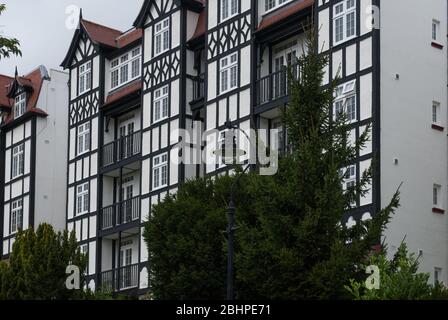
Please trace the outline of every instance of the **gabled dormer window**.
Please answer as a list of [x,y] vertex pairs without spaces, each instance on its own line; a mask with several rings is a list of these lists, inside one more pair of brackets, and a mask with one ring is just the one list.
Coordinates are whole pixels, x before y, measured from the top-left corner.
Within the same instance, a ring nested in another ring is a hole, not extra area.
[[111,79],[111,90],[112,90],[133,80],[139,77],[141,73],[141,47],[137,47],[123,55],[119,57],[112,60],[111,61],[110,77]]
[[79,67],[79,94],[83,94],[91,89],[92,79],[92,62],[90,61]]
[[26,92],[24,92],[15,97],[14,113],[14,117],[17,118],[18,118],[24,114],[26,110]]

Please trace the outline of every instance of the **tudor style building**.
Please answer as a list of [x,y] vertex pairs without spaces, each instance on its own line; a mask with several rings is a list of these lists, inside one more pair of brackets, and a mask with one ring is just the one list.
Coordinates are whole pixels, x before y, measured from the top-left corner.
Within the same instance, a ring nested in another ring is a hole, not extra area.
[[[353,184],[373,163],[375,172],[370,191],[355,202],[344,218],[344,223],[350,226],[369,218],[386,205],[402,181],[402,206],[388,228],[385,238],[392,252],[405,237],[411,250],[421,255],[421,270],[431,273],[432,279],[448,282],[447,180],[447,139],[445,133],[447,114],[447,1],[435,0],[425,4],[416,0],[209,0],[145,0],[131,31],[122,32],[81,19],[63,66],[70,71],[69,141],[67,187],[67,229],[76,231],[80,243],[89,257],[89,287],[106,288],[116,291],[144,293],[148,286],[148,253],[142,237],[143,224],[151,214],[151,207],[161,201],[167,193],[175,193],[180,183],[193,177],[225,173],[229,169],[218,162],[197,163],[196,149],[203,150],[210,159],[218,143],[225,135],[228,122],[251,135],[249,129],[278,129],[277,137],[262,136],[268,146],[277,138],[279,152],[285,152],[288,147],[288,136],[281,119],[281,109],[287,107],[289,99],[287,70],[291,68],[299,75],[298,59],[304,52],[306,28],[315,28],[321,50],[330,56],[324,85],[339,74],[341,80],[335,94],[334,114],[346,111],[352,122],[351,138],[354,142],[368,125],[372,125],[372,138],[353,164],[346,169],[345,185]],[[239,144],[247,149],[246,161],[251,156],[245,136],[241,135]],[[397,23],[395,17],[398,13],[409,18]],[[434,80],[422,83],[419,76]]]
[[15,236],[19,230],[23,230],[37,226],[42,223],[51,223],[55,229],[60,230],[64,229],[65,193],[61,187],[66,184],[65,176],[66,168],[65,153],[67,134],[67,87],[68,75],[62,72],[54,70],[47,71],[44,66],[40,66],[31,72],[23,76],[19,76],[16,69],[15,77],[0,75],[0,186],[0,228],[1,250],[0,259],[7,259],[11,251]]

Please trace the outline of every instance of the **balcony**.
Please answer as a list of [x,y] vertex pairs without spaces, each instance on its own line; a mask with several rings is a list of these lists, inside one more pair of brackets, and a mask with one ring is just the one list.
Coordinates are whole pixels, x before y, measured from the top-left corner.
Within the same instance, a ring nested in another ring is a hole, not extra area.
[[205,94],[205,73],[200,75],[192,78],[193,88],[192,100],[190,104],[194,110],[196,105],[196,108],[204,102]]
[[141,153],[141,132],[139,131],[120,138],[102,147],[102,167],[105,168],[131,158]]
[[133,289],[138,287],[138,277],[139,275],[138,264],[134,264],[127,266],[122,267],[112,270],[106,271],[101,273],[100,278],[100,287],[103,292],[116,292],[128,290]]
[[101,230],[106,231],[118,226],[124,225],[132,222],[140,220],[140,196],[127,200],[123,201],[104,208],[100,210],[100,216]]
[[256,81],[256,88],[257,92],[256,99],[256,107],[277,106],[289,102],[290,86],[290,76],[297,81],[300,80],[301,68],[299,64],[294,64],[289,67],[285,67],[278,71],[270,74],[261,78]]

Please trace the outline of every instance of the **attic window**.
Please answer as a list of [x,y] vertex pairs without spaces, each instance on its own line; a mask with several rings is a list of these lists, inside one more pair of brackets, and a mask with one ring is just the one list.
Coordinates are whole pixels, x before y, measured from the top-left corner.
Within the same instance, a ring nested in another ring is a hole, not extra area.
[[26,110],[26,92],[24,92],[15,97],[14,113],[14,117],[17,118],[18,118],[24,114]]

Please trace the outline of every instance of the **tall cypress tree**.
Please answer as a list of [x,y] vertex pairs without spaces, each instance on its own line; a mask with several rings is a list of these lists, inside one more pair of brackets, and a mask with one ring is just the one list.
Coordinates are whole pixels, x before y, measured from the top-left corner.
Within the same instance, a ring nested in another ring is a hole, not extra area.
[[379,243],[381,235],[394,211],[399,205],[399,193],[395,194],[390,204],[370,221],[360,222],[351,229],[342,224],[343,217],[356,197],[365,195],[373,170],[364,172],[355,186],[344,190],[342,186],[346,167],[354,163],[359,150],[364,148],[370,134],[369,127],[354,144],[349,142],[350,125],[345,114],[333,115],[334,91],[340,79],[332,80],[328,86],[323,86],[324,70],[328,62],[328,57],[318,52],[314,35],[310,31],[307,41],[305,54],[299,59],[300,73],[299,79],[290,76],[291,100],[283,116],[292,150],[291,154],[281,160],[278,174],[271,177],[251,177],[247,182],[249,200],[239,208],[239,215],[244,216],[237,237],[239,246],[236,259],[236,285],[239,298],[310,299],[348,298],[344,285],[352,278],[359,279],[364,276],[358,266],[374,245]]

